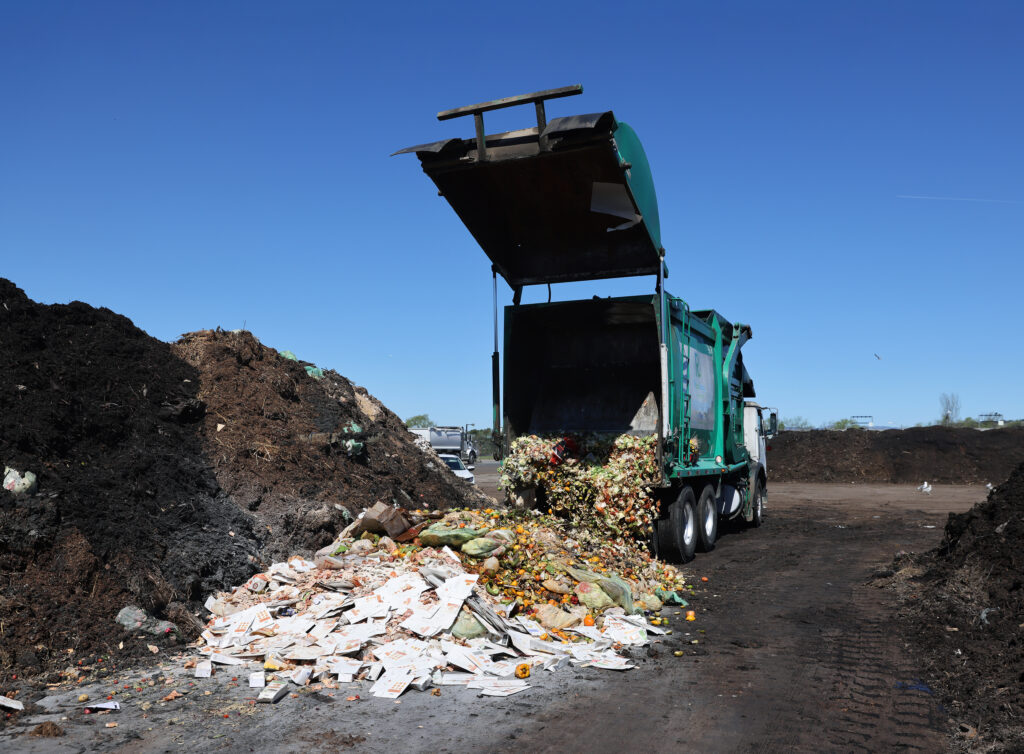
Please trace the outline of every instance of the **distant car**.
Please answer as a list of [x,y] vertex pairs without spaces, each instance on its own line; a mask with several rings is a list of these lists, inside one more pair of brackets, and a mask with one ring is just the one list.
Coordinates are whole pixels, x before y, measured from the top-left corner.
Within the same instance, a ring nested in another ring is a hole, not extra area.
[[475,484],[475,475],[471,473],[474,468],[473,466],[466,467],[462,460],[457,456],[449,454],[441,454],[440,457],[448,466],[453,472],[458,477],[465,480],[471,484]]

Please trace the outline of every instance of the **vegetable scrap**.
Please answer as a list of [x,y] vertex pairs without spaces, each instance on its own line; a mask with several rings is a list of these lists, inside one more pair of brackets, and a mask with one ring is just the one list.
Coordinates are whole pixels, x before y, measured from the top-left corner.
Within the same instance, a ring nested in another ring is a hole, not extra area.
[[654,436],[587,434],[556,437],[522,436],[513,442],[508,456],[503,463],[499,487],[508,492],[536,488],[539,508],[566,519],[574,529],[598,539],[613,537],[618,540],[648,537],[657,514],[657,502],[648,490],[658,477],[657,442]]

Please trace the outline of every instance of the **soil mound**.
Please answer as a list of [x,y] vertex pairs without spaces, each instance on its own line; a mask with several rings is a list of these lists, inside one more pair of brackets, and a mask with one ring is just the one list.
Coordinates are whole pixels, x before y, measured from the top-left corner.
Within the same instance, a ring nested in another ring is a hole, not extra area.
[[[280,560],[298,551],[314,551],[330,543],[351,518],[380,500],[407,508],[481,507],[495,502],[454,476],[434,452],[420,449],[400,418],[360,387],[331,369],[318,378],[306,373],[307,362],[287,359],[262,344],[249,332],[202,331],[185,335],[171,349],[199,372],[199,397],[206,407],[199,432],[218,483],[239,507],[257,514],[269,535],[263,555]],[[345,444],[350,440],[363,444],[363,452],[350,453]]]
[[173,354],[170,346],[147,335],[122,316],[78,302],[51,306],[35,304],[10,282],[0,279],[0,347],[4,356],[0,379],[0,459],[6,467],[37,473],[40,491],[35,496],[16,496],[0,490],[0,611],[5,625],[0,641],[0,671],[17,667],[29,672],[54,664],[73,664],[90,652],[106,651],[122,637],[113,617],[128,603],[154,612],[164,613],[172,601],[198,598],[219,584],[230,583],[253,569],[260,546],[253,516],[239,509],[220,488],[203,455],[196,424],[200,413],[198,372]]
[[[124,606],[133,604],[183,625],[201,597],[243,580],[285,552],[305,552],[331,541],[352,514],[378,500],[439,508],[480,505],[490,499],[454,477],[433,453],[420,450],[397,417],[364,391],[332,371],[317,381],[300,364],[280,357],[247,333],[196,333],[173,346],[152,338],[119,314],[79,302],[49,306],[33,302],[11,282],[0,278],[0,463],[38,476],[38,493],[24,497],[0,490],[0,676],[91,663],[101,654],[110,662],[178,639],[173,635],[140,638],[116,625],[115,617]],[[353,420],[366,451],[348,456],[335,435],[350,430]]]
[[987,499],[964,514],[951,514],[940,546],[934,551],[897,565],[909,578],[904,582],[906,617],[914,644],[925,658],[931,678],[960,725],[959,740],[968,748],[1024,751],[1024,730],[1019,723],[1024,713],[1024,639],[1021,627],[1024,616],[1024,464],[1020,464],[1004,483],[992,490]]
[[768,458],[770,478],[775,481],[893,483],[915,483],[964,484],[994,482],[1005,478],[1024,458],[1024,427],[1010,427],[981,431],[973,429],[938,427],[922,427],[903,430],[870,431],[853,429],[844,431],[819,430],[783,432],[771,440]]

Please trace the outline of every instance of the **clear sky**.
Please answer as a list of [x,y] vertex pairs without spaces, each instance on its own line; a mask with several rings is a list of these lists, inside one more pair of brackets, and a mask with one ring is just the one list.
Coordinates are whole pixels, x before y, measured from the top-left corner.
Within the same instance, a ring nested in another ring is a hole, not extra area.
[[[436,121],[439,109],[582,82],[584,95],[550,102],[548,117],[612,110],[638,132],[654,170],[672,294],[752,325],[754,337],[744,350],[761,402],[816,424],[867,413],[879,424],[903,425],[938,419],[940,393],[958,393],[964,416],[994,411],[1024,419],[1024,349],[1019,331],[1024,272],[1024,3],[1010,1],[706,2],[411,3],[281,2],[3,2],[0,11],[0,272],[44,304],[80,300],[122,313],[158,339],[173,340],[191,329],[247,327],[267,344],[332,369],[363,385],[403,417],[426,412],[439,423],[489,425],[492,291],[489,262],[411,155],[387,156],[408,145],[473,133],[471,120]],[[652,278],[555,286],[556,299],[653,291]],[[487,118],[489,132],[532,125],[532,108],[516,108]],[[502,305],[512,296],[500,282]],[[537,288],[524,301],[547,297]]]

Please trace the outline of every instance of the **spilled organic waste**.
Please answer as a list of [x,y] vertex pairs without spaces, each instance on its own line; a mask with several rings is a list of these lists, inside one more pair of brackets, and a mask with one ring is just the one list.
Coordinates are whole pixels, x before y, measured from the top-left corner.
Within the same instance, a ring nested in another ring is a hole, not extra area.
[[[198,677],[209,677],[217,665],[244,666],[263,701],[276,702],[290,685],[338,688],[338,684],[372,681],[370,694],[394,699],[410,687],[420,690],[443,685],[463,685],[487,695],[506,696],[527,689],[531,670],[555,670],[570,664],[623,671],[635,666],[620,650],[649,643],[649,634],[663,634],[666,619],[645,616],[661,610],[665,602],[686,606],[679,592],[686,584],[676,569],[656,562],[637,543],[578,541],[564,520],[532,511],[497,511],[407,512],[376,507],[309,561],[297,556],[276,565],[229,592],[210,597],[206,604],[213,616],[202,635],[199,656],[188,661]],[[395,540],[383,533],[387,525],[396,532]]]
[[538,492],[538,503],[542,509],[565,519],[582,537],[611,538],[622,544],[632,539],[647,538],[657,514],[657,502],[648,490],[658,477],[656,437],[648,436],[587,434],[553,437],[524,436],[516,439],[503,465],[499,487],[513,494],[519,490],[535,488]]

